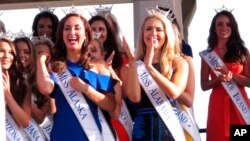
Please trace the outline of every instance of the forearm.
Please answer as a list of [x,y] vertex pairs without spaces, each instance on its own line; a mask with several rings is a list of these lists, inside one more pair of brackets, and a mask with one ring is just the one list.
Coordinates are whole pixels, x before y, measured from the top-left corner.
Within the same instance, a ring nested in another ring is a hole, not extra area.
[[203,91],[209,90],[221,84],[222,81],[221,81],[219,77],[216,77],[216,78],[209,80],[205,81],[201,81],[201,87]]
[[115,108],[115,100],[114,95],[110,94],[104,94],[100,92],[99,92],[92,87],[87,84],[81,88],[83,88],[81,92],[85,94],[88,98],[100,107],[100,108],[105,110],[109,112],[113,112]]
[[32,116],[37,123],[40,124],[43,122],[46,116],[46,112],[41,109],[37,108],[33,103],[31,106],[31,112]]
[[250,87],[250,78],[247,77],[242,75],[234,74],[233,73],[232,78],[238,85],[243,86]]
[[12,114],[13,119],[14,118],[18,125],[24,128],[28,127],[29,125],[30,120],[31,118],[30,111],[26,111],[20,106],[18,104],[15,100],[11,94],[9,94],[5,96],[5,98],[7,105],[9,108]]
[[54,87],[54,83],[52,79],[51,79],[47,69],[46,65],[43,61],[39,60],[37,62],[37,70],[36,74],[37,80],[37,86],[40,92],[45,95],[49,95],[52,91]]
[[123,84],[122,87],[123,91],[125,94],[131,101],[136,102],[140,102],[141,98],[141,90],[138,76],[137,71],[136,63],[135,62],[131,62],[130,64],[129,62],[129,67],[128,69],[127,67],[125,72],[122,72],[122,80]]

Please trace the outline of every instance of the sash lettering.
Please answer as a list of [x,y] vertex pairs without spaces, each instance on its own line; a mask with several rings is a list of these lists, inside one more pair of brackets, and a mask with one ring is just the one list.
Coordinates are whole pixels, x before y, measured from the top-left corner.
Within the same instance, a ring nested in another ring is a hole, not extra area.
[[[250,110],[237,85],[232,79],[231,81],[227,82],[221,82],[222,85],[227,92],[229,96],[233,102],[234,104],[237,108],[244,120],[247,125],[250,125]],[[218,66],[226,67],[222,60],[220,58],[214,51],[209,52],[208,50],[205,50],[199,53],[200,55],[204,60],[207,63],[217,76],[220,74],[216,71],[214,69]]]
[[24,128],[24,130],[30,139],[32,141],[44,141],[45,139],[41,133],[39,129],[37,124],[36,123],[32,118],[31,120],[28,127],[26,128]]
[[53,120],[51,116],[53,115],[47,115],[44,120],[42,124],[40,124],[40,126],[45,136],[48,141],[50,140],[50,135],[53,125]]
[[79,92],[75,90],[70,86],[69,82],[72,77],[72,76],[68,69],[66,69],[65,72],[62,73],[58,75],[54,73],[54,75],[58,82],[58,84],[66,99],[70,106],[72,110],[76,116],[83,130],[86,134],[89,140],[92,141],[106,141],[106,137],[109,136],[109,137],[113,135],[111,134],[106,133],[109,127],[108,126],[105,119],[104,118],[101,114],[100,110],[98,110],[100,121],[101,124],[103,129],[103,131],[102,135],[95,121],[91,111],[88,104],[85,99],[83,95]]
[[180,141],[186,141],[186,140],[183,129],[181,126],[179,121],[175,113],[174,112],[172,107],[166,96],[162,90],[161,90],[153,79],[147,71],[142,61],[138,61],[136,62],[137,66],[137,70],[139,81],[144,90],[149,98],[151,102],[162,119],[165,124],[168,128],[173,136],[175,140]]
[[125,129],[130,139],[131,141],[132,139],[132,134],[133,122],[127,107],[124,101],[122,99],[121,112],[119,118],[119,120]]
[[24,141],[24,139],[17,124],[16,124],[14,120],[11,116],[7,111],[8,110],[5,110],[6,113],[5,117],[6,115],[5,124],[6,135],[8,139],[8,140],[13,141]]

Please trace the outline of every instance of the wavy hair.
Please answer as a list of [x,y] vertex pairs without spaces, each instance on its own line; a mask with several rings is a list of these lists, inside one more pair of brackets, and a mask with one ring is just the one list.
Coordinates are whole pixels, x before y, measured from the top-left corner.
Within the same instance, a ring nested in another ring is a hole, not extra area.
[[98,21],[99,21],[103,22],[107,30],[107,38],[105,42],[103,44],[105,51],[105,60],[110,56],[113,51],[115,51],[115,54],[112,62],[112,66],[115,70],[119,68],[122,64],[122,60],[121,57],[122,59],[119,49],[119,45],[117,41],[116,37],[113,31],[110,26],[110,25],[105,18],[99,15],[93,17],[89,20],[90,26],[93,22]]
[[229,18],[230,23],[230,27],[232,31],[231,35],[226,45],[227,49],[227,51],[224,56],[223,60],[226,62],[235,62],[244,63],[246,60],[246,58],[249,53],[246,47],[245,48],[245,44],[240,35],[237,22],[231,12],[224,10],[220,12],[219,12],[213,17],[211,25],[209,31],[208,44],[208,48],[209,50],[213,50],[216,46],[218,42],[217,34],[216,34],[215,30],[216,26],[216,22],[217,18],[221,16],[225,16]]
[[[144,32],[145,24],[148,20],[154,18],[159,20],[163,23],[164,31],[166,38],[166,39],[162,47],[162,50],[160,58],[161,71],[164,76],[169,79],[171,78],[173,70],[172,63],[175,57],[180,55],[180,51],[179,51],[176,49],[175,48],[175,34],[172,27],[172,23],[165,17],[161,14],[157,13],[155,13],[147,16],[144,20],[139,32],[139,35],[137,39],[136,54],[136,59],[139,60],[143,60],[146,53],[146,46],[144,42],[143,36]],[[176,47],[180,47],[178,46],[176,46]]]

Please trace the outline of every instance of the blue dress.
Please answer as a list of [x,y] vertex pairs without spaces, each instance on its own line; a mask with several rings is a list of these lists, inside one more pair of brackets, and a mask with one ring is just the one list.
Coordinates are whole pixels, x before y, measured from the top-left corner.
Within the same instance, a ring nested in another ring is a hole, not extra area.
[[[134,124],[132,135],[132,140],[135,141],[174,141],[173,137],[163,121],[153,106],[145,92],[141,86],[141,93],[142,91],[141,97],[141,101],[138,103],[133,103],[134,109],[136,109],[135,111]],[[160,65],[158,64],[153,64],[154,67],[158,70],[160,70]]]
[[[52,141],[88,141],[88,139],[77,119],[75,115],[64,96],[60,88],[59,87],[57,82],[53,76],[51,74],[51,78],[55,81],[55,86],[51,96],[55,98],[57,111],[54,115],[53,120],[54,118],[54,122],[50,137]],[[86,70],[84,67],[77,63],[69,62],[71,61],[67,60],[67,66],[72,75],[80,78],[93,87],[99,91],[113,91],[113,79],[109,77],[111,76],[101,75],[91,71]],[[97,112],[97,105],[85,96],[84,96],[89,105],[95,120],[100,131],[102,131],[101,124],[100,124]]]

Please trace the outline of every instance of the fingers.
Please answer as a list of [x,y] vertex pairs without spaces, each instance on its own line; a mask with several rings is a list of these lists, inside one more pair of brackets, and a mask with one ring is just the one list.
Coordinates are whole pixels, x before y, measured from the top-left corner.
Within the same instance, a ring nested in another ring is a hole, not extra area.
[[115,51],[112,51],[112,52],[108,58],[107,58],[106,62],[109,67],[112,63],[113,59],[113,58],[115,54]]
[[230,71],[228,71],[227,75],[223,74],[219,74],[219,76],[218,76],[222,82],[228,82],[232,80],[233,76],[232,72]]

